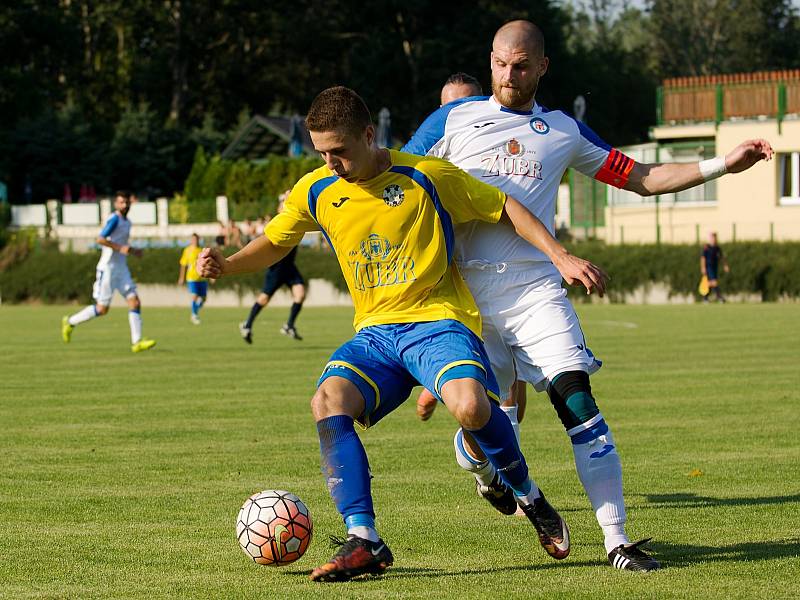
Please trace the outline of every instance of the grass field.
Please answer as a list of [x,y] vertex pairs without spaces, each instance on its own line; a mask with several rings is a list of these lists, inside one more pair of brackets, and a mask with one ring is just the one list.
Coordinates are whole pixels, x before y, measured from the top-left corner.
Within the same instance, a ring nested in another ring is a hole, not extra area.
[[[453,420],[440,409],[429,423],[417,422],[412,401],[362,436],[371,462],[379,530],[394,552],[396,564],[384,577],[341,584],[311,584],[307,572],[332,554],[327,536],[344,532],[320,475],[316,432],[308,406],[317,376],[331,351],[352,334],[349,309],[305,309],[297,324],[305,340],[297,343],[276,333],[288,309],[268,308],[256,323],[254,346],[246,347],[235,328],[245,311],[207,308],[200,327],[189,325],[187,309],[144,309],[145,333],[159,341],[153,352],[130,354],[126,313],[118,304],[106,318],[79,327],[68,347],[59,338],[59,317],[75,307],[0,307],[0,532],[0,598],[616,598],[800,598],[800,349],[800,305],[587,306],[579,310],[590,344],[606,365],[593,379],[594,392],[621,449],[631,537],[654,537],[651,547],[667,568],[647,575],[614,571],[606,564],[599,527],[574,473],[570,445],[546,397],[531,394],[521,439],[535,478],[571,526],[574,547],[567,561],[554,562],[540,549],[527,520],[499,515],[475,497],[471,481],[452,463]],[[311,507],[316,536],[305,558],[281,570],[256,566],[239,550],[233,525],[239,507],[249,494],[269,487],[295,491]]]

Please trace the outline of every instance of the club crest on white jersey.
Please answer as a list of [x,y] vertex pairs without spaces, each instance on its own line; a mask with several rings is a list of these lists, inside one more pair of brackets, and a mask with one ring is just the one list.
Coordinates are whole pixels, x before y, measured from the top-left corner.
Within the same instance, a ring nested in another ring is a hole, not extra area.
[[[446,159],[475,177],[497,187],[522,203],[554,234],[555,226],[555,209],[559,185],[566,169],[571,167],[591,177],[595,176],[607,160],[612,148],[585,125],[561,111],[550,111],[536,104],[528,111],[511,110],[501,105],[492,97],[478,96],[457,100],[441,107],[426,119],[403,150],[414,154],[435,156]],[[457,252],[460,260],[476,260],[496,263],[523,260],[548,261],[546,255],[521,238],[508,226],[473,222],[456,228]]]

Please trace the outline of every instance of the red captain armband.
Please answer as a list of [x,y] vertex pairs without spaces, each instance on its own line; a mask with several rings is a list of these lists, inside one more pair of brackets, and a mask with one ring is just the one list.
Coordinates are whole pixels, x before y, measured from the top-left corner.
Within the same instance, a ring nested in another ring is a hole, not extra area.
[[633,168],[635,161],[616,149],[612,149],[603,165],[594,176],[595,179],[618,188],[623,188],[628,181],[630,173]]

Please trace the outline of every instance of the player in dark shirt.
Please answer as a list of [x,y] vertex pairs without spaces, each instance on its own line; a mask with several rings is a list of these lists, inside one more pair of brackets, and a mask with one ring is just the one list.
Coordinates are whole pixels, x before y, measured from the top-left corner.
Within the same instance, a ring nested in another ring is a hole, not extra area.
[[713,290],[718,301],[724,303],[725,299],[722,295],[719,285],[719,268],[721,264],[725,273],[729,272],[729,266],[720,246],[718,245],[717,234],[712,231],[709,243],[705,244],[701,253],[700,262],[701,274],[707,278],[708,282],[708,292],[703,298],[703,302],[709,302],[710,296]]
[[[302,307],[306,293],[306,287],[304,278],[295,265],[297,247],[294,247],[286,257],[267,269],[262,290],[252,307],[247,320],[239,325],[240,334],[246,343],[252,344],[252,329],[253,323],[260,312],[267,304],[276,291],[284,285],[290,288],[293,298],[293,302],[287,322],[281,327],[280,332],[296,340],[302,340],[295,327],[295,321]],[[288,195],[288,191],[281,196],[278,208],[278,212],[282,211],[283,199]]]

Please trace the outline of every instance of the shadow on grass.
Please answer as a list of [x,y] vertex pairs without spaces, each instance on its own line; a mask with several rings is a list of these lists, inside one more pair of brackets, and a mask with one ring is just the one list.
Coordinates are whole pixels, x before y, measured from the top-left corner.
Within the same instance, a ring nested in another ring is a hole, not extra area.
[[787,558],[797,558],[800,554],[800,537],[766,542],[745,542],[724,546],[712,546],[673,544],[661,542],[653,542],[649,544],[656,553],[656,557],[667,567],[684,567],[695,566],[700,562],[738,562],[760,560],[769,560]]
[[[376,581],[381,577],[389,579],[422,578],[436,578],[483,575],[489,575],[501,572],[506,573],[542,571],[553,569],[562,569],[570,567],[594,567],[607,564],[600,561],[573,561],[569,560],[565,562],[555,562],[538,564],[498,566],[479,569],[441,569],[421,567],[390,567],[383,576],[366,575],[350,580],[354,583]],[[302,578],[308,578],[311,572],[310,570],[286,572],[287,576]]]
[[781,496],[738,498],[717,498],[699,495],[692,493],[675,493],[673,494],[642,494],[638,496],[645,498],[648,503],[672,506],[680,508],[695,508],[719,506],[752,506],[775,505],[800,502],[800,494],[796,494]]

